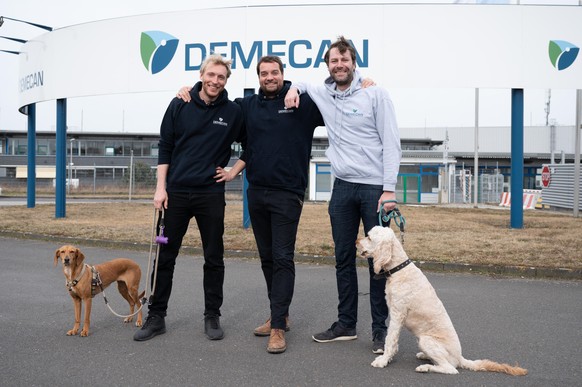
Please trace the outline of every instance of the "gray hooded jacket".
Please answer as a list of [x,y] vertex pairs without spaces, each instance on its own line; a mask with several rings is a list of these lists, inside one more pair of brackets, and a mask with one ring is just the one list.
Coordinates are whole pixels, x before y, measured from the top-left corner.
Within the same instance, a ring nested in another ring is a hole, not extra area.
[[361,85],[361,75],[356,70],[350,87],[344,91],[338,91],[332,77],[327,78],[323,85],[311,85],[299,83],[293,85],[302,93],[306,91],[318,107],[323,117],[328,134],[329,146],[326,155],[330,161],[333,176],[352,183],[382,185],[384,191],[395,191],[401,156],[400,137],[392,102],[386,89],[374,86],[363,89]]

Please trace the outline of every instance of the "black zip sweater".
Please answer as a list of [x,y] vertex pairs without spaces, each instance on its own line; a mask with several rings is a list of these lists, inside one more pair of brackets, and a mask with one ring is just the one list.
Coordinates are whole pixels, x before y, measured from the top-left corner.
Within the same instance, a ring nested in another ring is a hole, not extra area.
[[246,162],[247,178],[249,182],[249,189],[275,189],[292,191],[304,197],[306,191],[313,134],[316,127],[324,125],[322,117],[316,105],[306,93],[300,95],[300,107],[296,109],[284,109],[284,98],[292,83],[285,81],[282,90],[273,98],[267,98],[260,90],[258,95],[252,95],[235,101],[241,105],[243,113],[247,139],[245,153],[241,158]]
[[231,144],[235,141],[244,143],[244,134],[241,107],[228,99],[228,95],[225,89],[216,100],[208,105],[199,97],[202,84],[198,81],[191,91],[192,103],[187,103],[180,99],[174,98],[169,105],[163,118],[160,131],[158,164],[169,164],[166,186],[167,192],[224,192],[224,183],[216,183],[214,178],[217,166],[225,167],[229,161],[231,153]]

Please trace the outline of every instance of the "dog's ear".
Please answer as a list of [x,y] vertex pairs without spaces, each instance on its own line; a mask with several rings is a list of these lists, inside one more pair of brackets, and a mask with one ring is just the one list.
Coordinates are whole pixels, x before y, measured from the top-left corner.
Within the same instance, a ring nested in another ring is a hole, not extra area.
[[85,257],[83,253],[82,253],[80,249],[76,248],[76,261],[77,265],[79,265],[84,261]]
[[54,265],[55,267],[58,263],[60,248],[59,248],[55,251],[54,260]]
[[381,239],[376,242],[376,246],[372,254],[374,258],[374,272],[377,274],[381,272],[383,268],[389,264],[392,259],[393,255],[393,238],[383,238],[379,235],[376,236]]

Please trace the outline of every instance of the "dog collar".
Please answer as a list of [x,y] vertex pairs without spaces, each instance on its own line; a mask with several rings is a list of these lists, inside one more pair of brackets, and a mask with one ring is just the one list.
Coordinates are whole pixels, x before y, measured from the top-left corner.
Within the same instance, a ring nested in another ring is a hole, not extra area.
[[77,285],[79,281],[82,277],[84,274],[85,270],[88,265],[84,264],[80,274],[72,281],[66,281],[66,285],[69,291],[70,291],[74,290],[72,288]]
[[393,274],[399,271],[413,262],[409,259],[408,259],[392,269],[388,271],[381,270],[378,274],[375,274],[373,278],[376,279],[388,278],[389,277]]

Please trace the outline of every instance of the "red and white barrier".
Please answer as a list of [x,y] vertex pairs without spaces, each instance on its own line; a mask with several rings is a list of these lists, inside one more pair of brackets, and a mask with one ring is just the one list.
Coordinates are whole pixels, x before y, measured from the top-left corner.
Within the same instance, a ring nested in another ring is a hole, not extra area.
[[503,192],[502,194],[501,201],[499,205],[499,206],[506,207],[510,207],[511,201],[511,193],[509,192]]
[[537,201],[535,198],[535,194],[528,193],[524,193],[523,196],[523,209],[535,209],[535,205]]
[[[535,209],[536,204],[538,200],[541,195],[541,191],[537,190],[524,190],[523,197],[523,209]],[[511,207],[511,192],[503,192],[499,206],[506,207]]]

